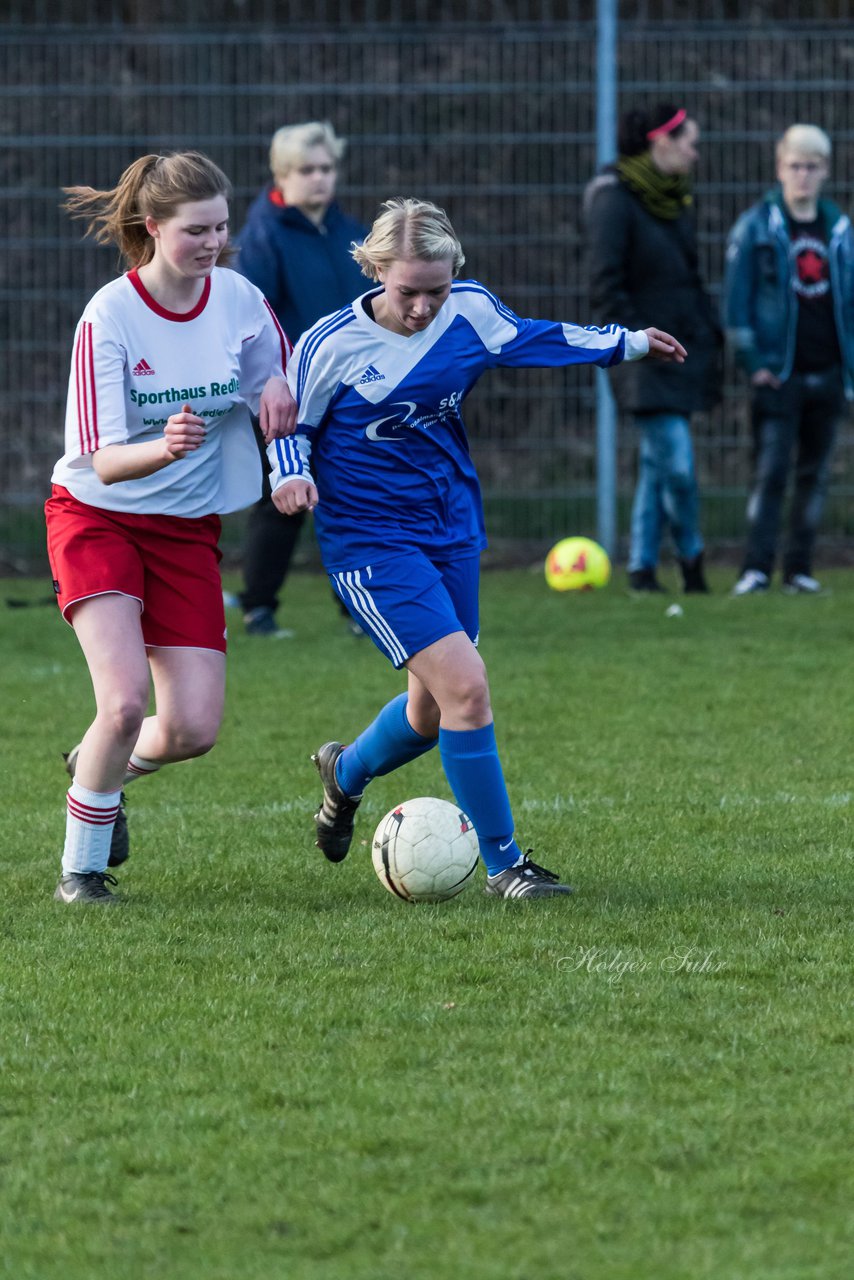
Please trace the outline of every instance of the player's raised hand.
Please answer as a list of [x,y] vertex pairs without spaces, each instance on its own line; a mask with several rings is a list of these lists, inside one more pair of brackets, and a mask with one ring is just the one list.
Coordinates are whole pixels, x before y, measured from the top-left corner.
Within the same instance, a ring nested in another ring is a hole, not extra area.
[[194,413],[190,405],[185,403],[180,413],[170,415],[164,428],[164,439],[167,451],[173,460],[182,458],[200,447],[205,438],[206,432],[205,420]]
[[266,383],[261,395],[259,417],[259,424],[265,443],[290,435],[295,431],[297,423],[297,407],[285,378],[273,377]]
[[645,332],[649,341],[649,356],[664,361],[679,363],[684,363],[687,353],[684,347],[671,335],[656,328],[646,328]]
[[293,515],[303,511],[312,511],[317,505],[319,500],[318,491],[313,483],[299,479],[289,481],[272,492],[272,500],[277,509],[284,515]]

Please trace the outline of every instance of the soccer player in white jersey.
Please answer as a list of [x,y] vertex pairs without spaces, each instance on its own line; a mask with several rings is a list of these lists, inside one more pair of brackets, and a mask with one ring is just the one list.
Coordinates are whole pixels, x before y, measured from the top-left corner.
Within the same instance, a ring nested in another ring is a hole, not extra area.
[[[65,453],[55,467],[46,511],[49,555],[58,603],[82,647],[94,688],[97,715],[69,757],[66,835],[57,900],[114,905],[108,865],[119,865],[129,855],[122,787],[171,763],[210,751],[221,721],[225,683],[225,624],[218,564],[219,514],[250,504],[261,494],[261,469],[250,426],[250,411],[258,413],[267,440],[294,430],[297,413],[284,376],[289,346],[261,292],[239,274],[216,265],[227,248],[230,182],[216,165],[198,152],[143,156],[128,168],[112,191],[69,187],[66,209],[86,219],[99,241],[117,244],[130,270],[97,292],[84,310],[74,340],[65,427]],[[150,679],[154,687],[156,712],[147,717]]]
[[519,847],[496,743],[485,667],[477,651],[479,560],[485,541],[481,496],[460,413],[463,401],[483,371],[496,366],[541,367],[596,363],[604,366],[649,355],[681,364],[686,352],[674,337],[653,328],[633,333],[615,325],[603,329],[519,318],[477,281],[455,281],[465,256],[445,212],[424,201],[389,200],[354,258],[379,286],[314,326],[298,341],[288,373],[298,404],[298,433],[269,445],[274,503],[286,514],[313,508],[324,565],[339,596],[395,667],[408,670],[408,690],[387,704],[350,746],[328,741],[313,757],[323,784],[323,802],[315,817],[318,847],[334,863],[345,858],[353,836],[355,813],[367,783],[438,745],[443,768],[457,801],[473,822],[487,871],[486,893],[502,898],[543,898],[572,891]]

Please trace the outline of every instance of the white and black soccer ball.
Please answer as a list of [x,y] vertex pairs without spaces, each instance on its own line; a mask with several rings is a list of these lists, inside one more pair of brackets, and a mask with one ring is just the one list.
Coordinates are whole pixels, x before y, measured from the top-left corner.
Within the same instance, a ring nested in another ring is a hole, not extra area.
[[372,844],[373,865],[379,879],[391,893],[408,902],[437,902],[452,898],[462,892],[472,881],[479,857],[479,845],[471,820],[457,805],[432,797],[422,797],[406,801],[396,806],[385,815],[376,828]]

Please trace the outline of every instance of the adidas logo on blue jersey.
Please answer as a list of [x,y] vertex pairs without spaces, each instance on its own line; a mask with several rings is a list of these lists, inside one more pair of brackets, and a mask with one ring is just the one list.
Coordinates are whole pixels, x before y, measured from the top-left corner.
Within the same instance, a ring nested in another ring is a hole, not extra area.
[[363,385],[380,381],[385,379],[385,375],[381,374],[373,365],[369,365],[356,385]]

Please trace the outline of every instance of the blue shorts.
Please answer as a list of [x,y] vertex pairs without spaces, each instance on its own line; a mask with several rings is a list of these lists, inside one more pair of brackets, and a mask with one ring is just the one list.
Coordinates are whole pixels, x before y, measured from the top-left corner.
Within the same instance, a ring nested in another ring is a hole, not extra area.
[[479,554],[444,562],[432,561],[422,551],[414,550],[401,555],[373,562],[362,568],[334,572],[329,575],[334,589],[351,614],[396,668],[402,668],[410,657],[447,635],[463,630],[476,645],[478,633]]

